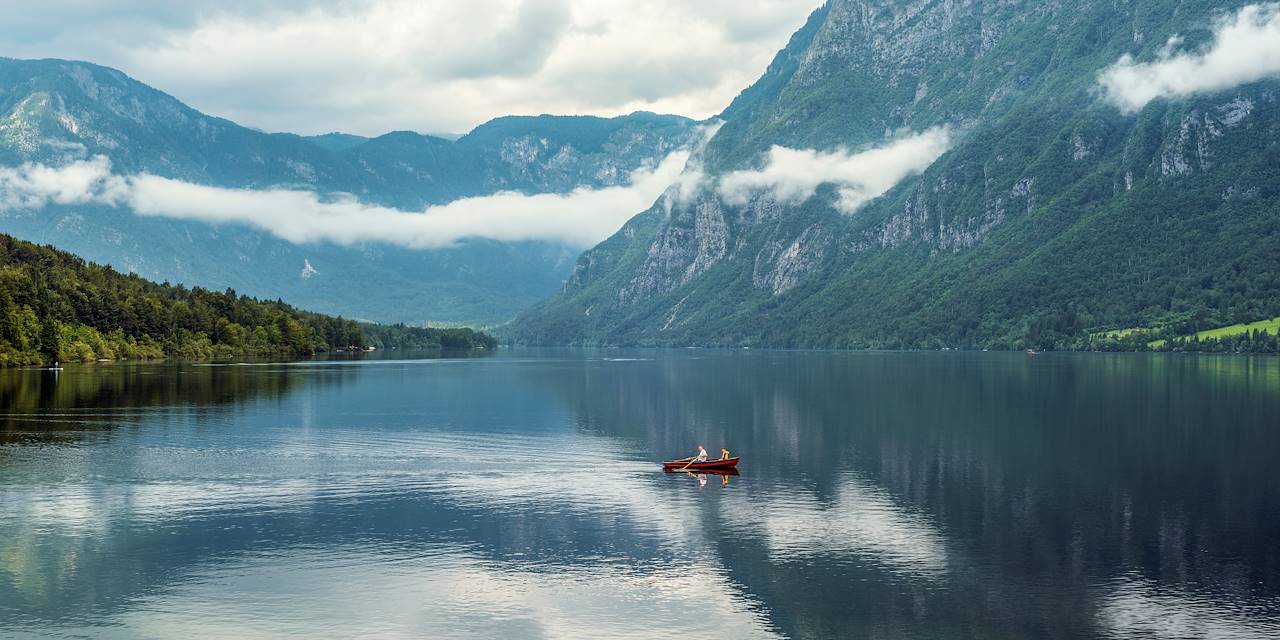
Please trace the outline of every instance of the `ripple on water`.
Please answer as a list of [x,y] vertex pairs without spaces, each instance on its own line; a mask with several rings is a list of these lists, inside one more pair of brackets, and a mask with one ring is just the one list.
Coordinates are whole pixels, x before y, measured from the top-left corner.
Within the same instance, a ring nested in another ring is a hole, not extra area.
[[[331,637],[448,637],[485,638],[512,634],[516,637],[582,637],[594,629],[608,629],[610,638],[653,638],[653,630],[667,627],[671,620],[681,620],[684,633],[742,638],[780,638],[760,611],[759,603],[746,596],[716,568],[696,565],[633,568],[623,563],[531,567],[519,561],[488,559],[469,546],[442,545],[406,558],[397,550],[338,547],[243,559],[198,570],[173,589],[146,599],[114,621],[143,634],[169,637],[198,623],[202,633],[244,638],[299,636],[318,633]],[[352,606],[351,594],[360,594],[357,606]]]
[[1103,585],[1097,617],[1100,627],[1112,638],[1154,637],[1175,639],[1220,638],[1226,640],[1259,640],[1280,638],[1280,601],[1247,593],[1229,593],[1218,590],[1199,589],[1188,585],[1163,585],[1134,574],[1124,574]]

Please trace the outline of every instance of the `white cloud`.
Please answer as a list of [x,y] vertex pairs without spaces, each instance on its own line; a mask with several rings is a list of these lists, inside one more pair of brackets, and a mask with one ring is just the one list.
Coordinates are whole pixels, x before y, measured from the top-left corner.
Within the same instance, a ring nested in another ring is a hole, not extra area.
[[924,170],[946,151],[950,144],[949,129],[937,127],[919,134],[895,140],[883,146],[859,152],[842,149],[824,152],[775,146],[768,153],[764,167],[760,169],[736,171],[722,177],[719,184],[720,195],[731,204],[744,204],[755,194],[765,192],[782,203],[797,204],[813,196],[820,184],[829,183],[836,185],[839,193],[838,207],[849,214],[863,204],[887,191],[905,177]]
[[240,0],[177,3],[146,0],[94,3],[77,0],[49,0],[30,6],[0,7],[0,56],[79,58],[116,67],[205,111],[260,128],[311,133],[341,130],[370,135],[397,129],[461,132],[498,115],[548,113],[614,115],[642,109],[704,118],[720,111],[737,93],[761,74],[774,54],[819,4],[819,0],[763,0],[747,3],[724,0],[475,0],[464,2],[401,0],[310,0],[264,5]]
[[682,171],[669,185],[663,195],[662,204],[669,216],[672,207],[680,203],[692,201],[707,184],[707,179],[702,159],[702,151],[708,143],[724,125],[723,121],[717,119],[706,124],[700,125],[695,131],[691,154]]
[[1127,113],[1138,111],[1152,100],[1163,97],[1177,98],[1203,92],[1219,91],[1270,77],[1280,76],[1280,3],[1251,4],[1219,20],[1215,26],[1213,43],[1202,51],[1176,54],[1172,50],[1182,42],[1176,37],[1171,40],[1155,62],[1137,63],[1127,54],[1099,75],[1099,84],[1106,99]]
[[104,155],[88,160],[80,160],[58,167],[30,163],[15,167],[0,167],[0,207],[35,209],[51,204],[72,205],[92,202],[116,204],[126,195],[128,186],[125,180],[110,173],[110,162]]
[[101,156],[56,167],[29,164],[13,169],[0,168],[0,205],[35,209],[50,204],[96,204],[128,207],[138,214],[206,222],[243,224],[261,229],[293,243],[330,242],[345,245],[375,241],[413,248],[439,248],[473,237],[510,242],[543,239],[585,249],[609,236],[634,214],[649,207],[679,175],[690,154],[685,150],[668,155],[656,168],[633,171],[628,185],[596,189],[581,187],[569,193],[529,195],[507,192],[461,200],[412,212],[361,203],[351,196],[326,197],[314,192],[284,189],[255,190],[212,187],[151,175],[119,176],[111,173],[110,161]]

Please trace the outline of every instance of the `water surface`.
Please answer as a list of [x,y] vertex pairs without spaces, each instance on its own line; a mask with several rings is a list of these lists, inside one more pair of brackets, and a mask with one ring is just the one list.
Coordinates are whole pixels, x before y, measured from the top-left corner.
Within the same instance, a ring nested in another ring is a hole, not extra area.
[[[478,359],[381,359],[239,366],[93,364],[59,372],[0,370],[0,637],[507,637],[651,638],[664,629],[737,638],[932,637],[1280,638],[1280,359],[1151,355],[604,350],[518,351]],[[662,474],[656,461],[687,454],[698,443],[743,455],[741,477]]]

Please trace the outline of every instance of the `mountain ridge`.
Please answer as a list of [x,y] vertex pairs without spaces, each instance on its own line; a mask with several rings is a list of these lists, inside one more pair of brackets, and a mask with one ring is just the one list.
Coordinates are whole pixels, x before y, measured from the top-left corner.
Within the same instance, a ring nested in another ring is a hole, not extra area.
[[[237,188],[297,187],[354,194],[387,206],[414,208],[505,190],[533,193],[563,192],[578,186],[609,186],[623,183],[631,171],[651,165],[663,155],[689,142],[695,121],[679,116],[640,112],[609,118],[590,116],[504,116],[487,121],[455,140],[409,131],[394,131],[369,138],[335,133],[347,142],[337,148],[294,133],[257,131],[220,117],[203,114],[170,95],[114,69],[86,62],[55,59],[25,60],[0,57],[0,163],[55,162],[65,158],[70,146],[79,145],[83,156],[106,155],[119,170]],[[368,165],[369,149],[391,142],[431,145],[440,155],[420,164],[407,163],[418,175],[429,178],[388,191],[387,184],[406,168],[407,157],[393,156],[394,170]],[[564,152],[568,147],[586,158],[560,176],[545,177],[531,159]],[[642,154],[600,154],[611,144],[615,147],[645,147]],[[432,172],[447,172],[447,179],[432,179]],[[456,166],[478,169],[461,173]]]
[[[701,158],[708,177],[695,198],[672,194],[581,257],[563,292],[520,316],[507,331],[509,340],[532,343],[885,348],[1103,348],[1094,335],[1107,328],[1161,326],[1175,332],[1273,317],[1280,309],[1276,267],[1266,256],[1280,255],[1275,166],[1280,166],[1280,81],[1265,80],[1177,99],[1159,99],[1132,116],[1101,100],[1097,75],[1127,54],[1158,60],[1170,38],[1182,34],[1188,51],[1210,42],[1216,17],[1244,6],[1239,2],[1205,2],[1191,7],[1164,0],[1131,3],[952,3],[831,0],[817,10],[759,80],[736,98]],[[888,145],[901,130],[915,133],[949,126],[954,141],[942,156],[850,214],[839,211],[840,189],[827,182],[798,204],[757,192],[744,203],[729,202],[718,191],[731,171],[766,172],[775,147],[830,153]]]
[[[691,143],[695,123],[685,118],[642,113],[612,118],[537,116],[503,118],[480,126],[457,141],[412,132],[392,133],[374,138],[344,137],[338,147],[288,133],[262,133],[190,108],[172,96],[108,67],[73,61],[0,59],[0,167],[32,163],[55,166],[80,158],[107,156],[114,170],[124,175],[146,173],[197,184],[238,189],[287,189],[314,192],[321,198],[349,194],[364,203],[413,211],[462,198],[507,191],[538,194],[627,185],[633,171],[652,169],[668,154]],[[37,210],[9,206],[0,210],[0,229],[156,280],[238,290],[268,298],[282,297],[309,309],[372,321],[489,324],[501,322],[559,288],[573,263],[575,248],[549,241],[500,242],[476,238],[427,252],[371,242],[349,247],[327,242],[292,244],[263,231],[242,226],[139,216],[121,208],[89,204],[53,205]]]

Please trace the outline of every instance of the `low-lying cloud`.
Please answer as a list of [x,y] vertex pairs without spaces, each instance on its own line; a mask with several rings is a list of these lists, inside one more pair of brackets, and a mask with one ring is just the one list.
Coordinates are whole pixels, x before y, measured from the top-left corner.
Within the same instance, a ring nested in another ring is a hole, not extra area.
[[[463,199],[413,212],[365,203],[348,194],[327,194],[295,189],[238,189],[197,184],[150,174],[122,175],[113,173],[110,160],[102,155],[54,166],[30,163],[16,167],[0,167],[0,208],[37,210],[51,205],[93,205],[127,208],[135,214],[216,224],[234,224],[254,227],[296,244],[327,242],[342,245],[376,242],[416,249],[444,248],[472,238],[504,242],[547,241],[584,249],[610,236],[635,214],[648,208],[665,193],[667,198],[686,198],[707,185],[706,177],[691,156],[718,128],[718,123],[707,126],[694,149],[670,153],[655,168],[633,171],[628,184],[597,189],[580,187],[568,193],[527,195],[513,191]],[[714,188],[730,204],[742,204],[762,192],[785,204],[796,204],[813,195],[821,183],[837,185],[840,209],[850,213],[910,175],[926,168],[949,147],[950,137],[947,128],[936,128],[868,150],[822,152],[773,147],[761,169],[733,172],[723,176]]]
[[916,135],[897,139],[883,146],[858,152],[841,149],[828,152],[774,146],[768,153],[762,169],[732,172],[722,177],[718,186],[721,197],[730,204],[746,204],[754,195],[765,193],[783,204],[797,204],[814,195],[819,185],[829,183],[836,185],[839,196],[836,206],[845,213],[851,213],[870,200],[886,192],[906,176],[925,170],[950,147],[950,133],[946,127],[936,127]]
[[96,203],[116,205],[127,193],[127,181],[110,173],[110,162],[104,155],[88,160],[80,160],[58,167],[35,164],[27,164],[17,167],[0,167],[0,206],[9,209],[38,209],[50,204],[69,205]]
[[137,214],[220,224],[228,223],[252,226],[294,243],[330,242],[345,245],[376,241],[416,249],[440,248],[468,239],[487,239],[507,242],[548,241],[585,249],[614,233],[630,216],[649,207],[676,180],[689,158],[689,151],[676,151],[653,168],[633,171],[629,185],[594,189],[581,187],[569,193],[528,195],[512,192],[463,199],[414,212],[362,203],[348,195],[327,196],[313,192],[287,189],[248,190],[208,186],[147,174],[124,176],[112,174],[110,160],[100,156],[55,167],[37,164],[0,168],[0,207],[34,209],[50,205],[102,205],[128,208]]
[[1197,52],[1173,53],[1181,41],[1176,37],[1171,39],[1155,62],[1136,64],[1132,56],[1126,55],[1100,74],[1099,84],[1106,99],[1126,113],[1136,112],[1158,97],[1179,98],[1199,93],[1218,91],[1280,75],[1280,3],[1251,4],[1221,19],[1215,24],[1213,41],[1207,48]]

